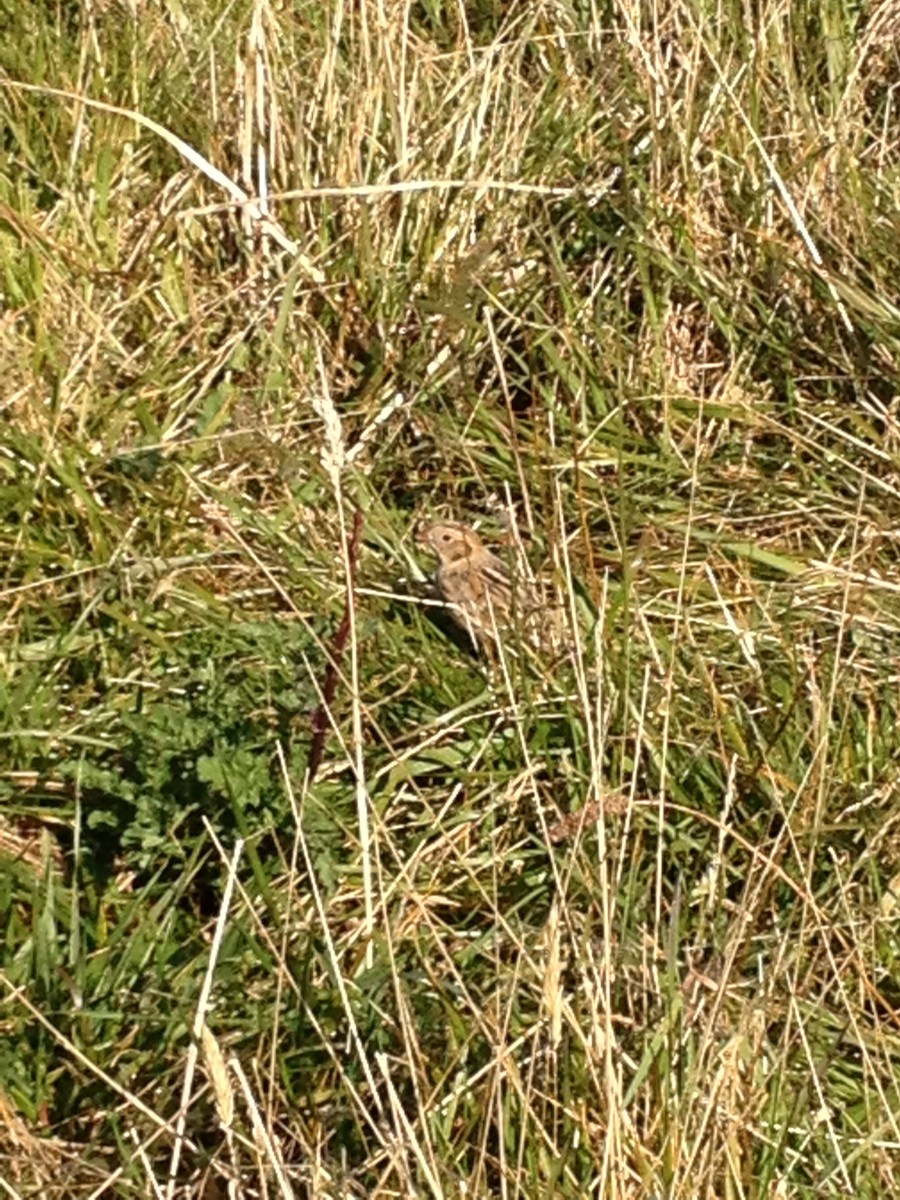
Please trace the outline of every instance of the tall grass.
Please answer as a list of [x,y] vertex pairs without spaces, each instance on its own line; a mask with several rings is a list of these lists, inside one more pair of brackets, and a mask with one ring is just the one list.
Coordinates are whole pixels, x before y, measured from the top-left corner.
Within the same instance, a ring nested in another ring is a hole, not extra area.
[[[898,1182],[898,679],[898,280],[895,3],[790,5],[478,4],[65,3],[0,5],[0,281],[2,638],[0,740],[3,1025],[0,1029],[0,1175],[9,1196],[883,1197]],[[455,642],[428,592],[414,528],[437,514],[474,522],[528,565],[564,616],[563,652],[536,659],[514,637],[494,662]]]

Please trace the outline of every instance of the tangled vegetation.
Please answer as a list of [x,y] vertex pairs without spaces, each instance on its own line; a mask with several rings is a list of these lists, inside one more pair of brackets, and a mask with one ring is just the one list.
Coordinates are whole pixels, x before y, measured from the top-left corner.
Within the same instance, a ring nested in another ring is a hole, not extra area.
[[[542,0],[530,5],[172,0],[0,0],[0,371],[0,613],[0,914],[0,1180],[11,1197],[771,1197],[898,1194],[900,865],[898,357],[900,353],[896,3],[653,5]],[[417,527],[443,517],[477,523],[486,543],[535,578],[565,626],[556,656],[529,653],[514,637],[498,656],[461,645],[429,591]]]

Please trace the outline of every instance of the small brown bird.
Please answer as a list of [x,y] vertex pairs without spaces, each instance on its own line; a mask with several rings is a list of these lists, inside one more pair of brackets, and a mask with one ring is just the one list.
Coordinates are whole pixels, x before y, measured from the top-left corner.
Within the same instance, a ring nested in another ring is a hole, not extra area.
[[476,532],[462,523],[447,521],[429,526],[418,535],[417,540],[436,554],[438,561],[434,582],[455,623],[465,630],[474,642],[490,647],[509,625],[511,619],[518,614],[525,616],[535,613],[536,599],[530,586],[526,583],[513,579],[504,563],[486,547]]

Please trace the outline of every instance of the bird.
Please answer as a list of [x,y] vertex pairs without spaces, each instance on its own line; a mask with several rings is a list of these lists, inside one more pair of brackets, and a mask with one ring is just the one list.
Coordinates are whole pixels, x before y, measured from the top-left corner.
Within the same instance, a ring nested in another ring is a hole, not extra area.
[[417,541],[437,556],[438,565],[434,575],[434,584],[453,621],[464,630],[475,644],[483,648],[492,648],[508,629],[516,616],[533,617],[537,611],[537,599],[529,583],[513,577],[503,561],[489,549],[471,526],[455,521],[441,521],[421,529]]

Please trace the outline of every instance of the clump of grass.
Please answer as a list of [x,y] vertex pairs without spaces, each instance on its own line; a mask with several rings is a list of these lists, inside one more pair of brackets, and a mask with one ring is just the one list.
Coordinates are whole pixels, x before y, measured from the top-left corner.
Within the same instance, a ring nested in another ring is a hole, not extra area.
[[[534,8],[248,9],[10,8],[0,61],[5,140],[0,153],[2,666],[0,688],[5,1019],[0,1057],[3,1175],[20,1195],[404,1194],[677,1196],[887,1194],[896,1188],[896,789],[896,320],[890,103],[896,84],[889,0],[866,15],[829,4],[814,12],[724,7],[715,24],[682,4],[662,15],[551,4]],[[492,517],[511,511],[526,555],[567,616],[566,652],[553,664],[510,652],[493,666],[465,653],[430,620],[412,531],[421,516]]]

